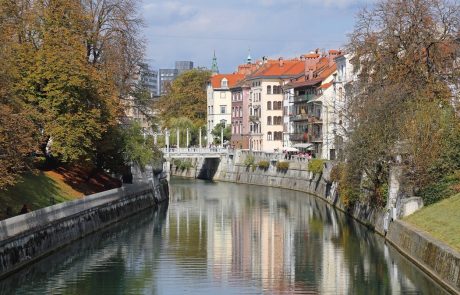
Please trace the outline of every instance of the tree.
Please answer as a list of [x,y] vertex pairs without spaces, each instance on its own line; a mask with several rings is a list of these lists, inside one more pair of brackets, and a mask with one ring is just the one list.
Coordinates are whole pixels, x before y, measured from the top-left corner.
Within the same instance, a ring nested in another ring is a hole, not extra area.
[[161,117],[164,121],[165,127],[171,127],[172,119],[181,117],[185,117],[191,120],[195,126],[204,126],[206,123],[206,109],[207,103],[206,90],[205,90],[210,78],[210,72],[199,70],[191,70],[183,73],[174,80],[167,94],[160,99],[159,108]]
[[389,166],[399,154],[404,156],[403,166],[408,184],[415,188],[425,186],[436,179],[429,172],[439,164],[438,160],[449,144],[445,139],[452,130],[451,126],[459,127],[458,118],[454,115],[452,101],[459,101],[452,90],[458,85],[459,53],[459,5],[447,0],[384,0],[377,3],[372,10],[363,10],[359,15],[347,49],[353,56],[352,62],[359,79],[354,83],[353,95],[350,99],[350,127],[352,131],[347,147],[347,173],[348,186],[357,189],[364,187],[377,202],[383,203],[382,187],[388,182]]
[[85,0],[77,1],[63,0],[39,1],[19,0],[0,0],[0,87],[0,111],[2,115],[0,130],[0,157],[2,164],[2,178],[0,185],[13,183],[21,172],[32,168],[31,162],[39,145],[44,153],[47,141],[53,155],[62,161],[71,162],[96,161],[98,167],[117,171],[125,164],[124,151],[126,141],[117,141],[124,134],[118,120],[123,114],[120,102],[132,91],[134,69],[142,57],[143,43],[139,35],[139,29],[142,24],[137,13],[137,0]]
[[229,141],[230,141],[231,137],[231,125],[229,125],[225,127],[225,124],[223,123],[218,123],[213,129],[211,132],[212,136],[213,135],[215,145],[216,144],[221,144],[221,133],[223,129],[223,136],[224,142]]
[[5,189],[8,185],[12,185],[18,181],[20,174],[33,168],[32,164],[32,152],[38,148],[35,130],[32,121],[23,112],[16,112],[10,107],[4,104],[0,104],[0,173],[3,177],[0,177],[0,190]]

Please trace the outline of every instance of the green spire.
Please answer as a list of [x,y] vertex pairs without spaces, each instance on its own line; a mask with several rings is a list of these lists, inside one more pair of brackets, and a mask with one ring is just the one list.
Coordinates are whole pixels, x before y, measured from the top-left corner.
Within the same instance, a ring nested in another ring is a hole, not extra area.
[[215,52],[215,49],[214,51],[214,55],[213,57],[211,70],[213,74],[218,74],[219,72],[218,66],[217,64],[217,60]]

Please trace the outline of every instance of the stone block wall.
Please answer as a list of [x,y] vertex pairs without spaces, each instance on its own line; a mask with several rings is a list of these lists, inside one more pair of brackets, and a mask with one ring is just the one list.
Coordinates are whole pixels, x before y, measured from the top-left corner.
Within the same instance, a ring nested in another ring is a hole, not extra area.
[[88,196],[80,200],[59,204],[0,221],[0,278],[24,266],[29,263],[66,245],[73,241],[147,208],[157,208],[158,204],[169,199],[169,188],[166,179],[155,179],[154,183],[148,184],[128,185],[124,187]]

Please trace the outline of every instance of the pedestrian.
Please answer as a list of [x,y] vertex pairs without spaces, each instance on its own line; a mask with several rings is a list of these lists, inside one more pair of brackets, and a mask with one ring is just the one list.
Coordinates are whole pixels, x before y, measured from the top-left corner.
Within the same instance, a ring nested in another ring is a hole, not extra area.
[[13,216],[13,211],[11,207],[9,205],[6,209],[6,217],[8,218]]
[[19,215],[29,213],[27,212],[31,212],[30,211],[28,207],[27,204],[23,204],[23,207],[21,209],[19,213]]

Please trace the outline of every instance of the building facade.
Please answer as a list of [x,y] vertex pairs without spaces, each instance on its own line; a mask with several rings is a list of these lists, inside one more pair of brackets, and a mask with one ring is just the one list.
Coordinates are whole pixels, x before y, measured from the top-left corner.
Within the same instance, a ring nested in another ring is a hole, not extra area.
[[263,60],[259,68],[246,79],[251,85],[249,96],[249,107],[250,117],[249,127],[251,135],[250,138],[250,148],[254,150],[273,152],[274,151],[281,151],[283,147],[284,135],[284,98],[283,85],[292,79],[300,75],[304,72],[304,63],[298,59],[286,60],[286,61],[281,58],[277,60]]
[[178,74],[182,74],[181,73],[186,71],[191,70],[194,68],[194,63],[191,61],[176,61],[175,64],[175,69],[179,70],[178,71]]
[[179,71],[176,69],[160,69],[159,72],[159,80],[158,84],[159,88],[159,95],[165,95],[167,92],[167,87],[175,80],[178,75]]
[[332,160],[336,159],[337,155],[336,147],[337,137],[337,125],[339,121],[338,111],[339,107],[336,101],[334,83],[337,75],[336,71],[337,67],[334,59],[342,53],[335,50],[330,50],[327,55],[323,54],[314,53],[303,56],[305,63],[305,73],[285,86],[293,94],[290,98],[290,119],[293,133],[290,134],[290,139],[292,146],[307,149],[312,153],[314,157]]
[[246,81],[242,81],[235,86],[231,88],[232,102],[232,134],[231,143],[233,147],[241,149],[249,149],[250,132],[249,131],[249,98],[250,86]]
[[231,124],[232,116],[231,108],[232,106],[232,93],[230,89],[243,79],[245,75],[239,74],[217,74],[211,77],[211,80],[207,87],[207,133],[208,145],[213,143],[214,138],[211,132],[217,124],[222,123],[226,126]]

